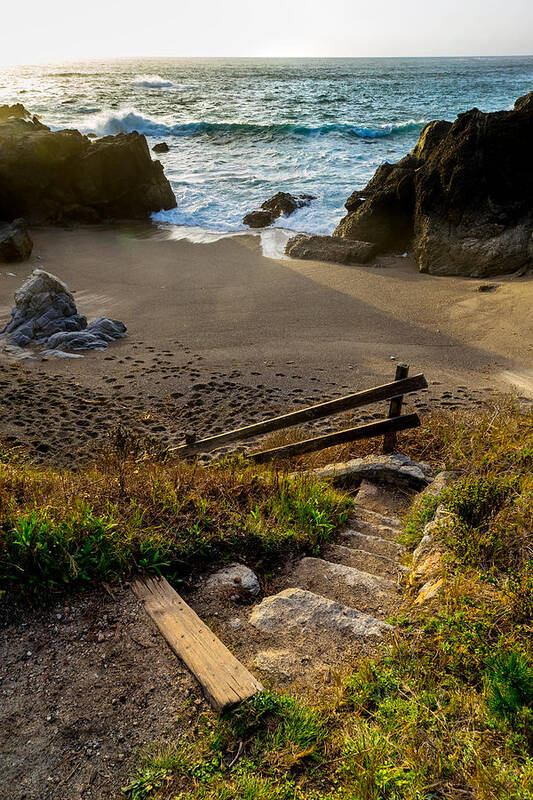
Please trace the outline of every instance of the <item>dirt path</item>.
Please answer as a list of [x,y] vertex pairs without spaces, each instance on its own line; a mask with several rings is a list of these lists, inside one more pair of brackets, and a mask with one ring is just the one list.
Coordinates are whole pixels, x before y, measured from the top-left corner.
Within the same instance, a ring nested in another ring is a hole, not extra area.
[[6,612],[0,631],[0,772],[2,776],[1,800],[76,800],[80,798],[123,798],[120,789],[135,770],[138,748],[167,737],[175,740],[196,723],[199,708],[206,707],[197,684],[186,669],[171,653],[128,589],[122,589],[112,598],[102,590],[72,597],[44,612]]

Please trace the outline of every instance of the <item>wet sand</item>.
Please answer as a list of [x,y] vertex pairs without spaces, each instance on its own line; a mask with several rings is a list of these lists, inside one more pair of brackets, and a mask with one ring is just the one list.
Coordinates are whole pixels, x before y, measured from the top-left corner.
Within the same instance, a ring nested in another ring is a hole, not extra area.
[[[397,361],[410,362],[411,373],[424,372],[431,387],[408,403],[423,412],[436,404],[459,408],[481,403],[493,391],[515,391],[520,395],[533,396],[533,280],[508,276],[490,280],[493,290],[479,291],[488,281],[420,275],[410,259],[387,257],[374,266],[356,267],[263,258],[257,237],[240,236],[205,245],[172,240],[146,225],[126,228],[38,229],[32,232],[35,245],[31,260],[23,265],[0,265],[0,329],[8,319],[15,291],[35,267],[42,267],[64,280],[74,292],[79,311],[90,318],[103,315],[118,318],[127,324],[128,338],[78,360],[58,359],[15,362],[10,354],[0,353],[1,435],[24,445],[43,461],[66,463],[85,457],[106,432],[121,422],[171,444],[179,443],[187,430],[207,435],[285,410],[385,382],[393,376]],[[383,404],[357,416],[361,421],[383,415]],[[322,431],[339,427],[338,419],[318,424]]]

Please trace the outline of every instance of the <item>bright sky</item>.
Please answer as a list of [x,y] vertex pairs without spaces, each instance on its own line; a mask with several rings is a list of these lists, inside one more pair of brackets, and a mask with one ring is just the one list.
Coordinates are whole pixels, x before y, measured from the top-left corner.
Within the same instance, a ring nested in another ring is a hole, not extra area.
[[533,1],[526,0],[267,0],[159,0],[149,3],[144,0],[29,0],[9,0],[3,4],[1,62],[5,64],[101,57],[141,56],[248,56],[268,57],[283,56],[336,56],[505,55],[533,53]]

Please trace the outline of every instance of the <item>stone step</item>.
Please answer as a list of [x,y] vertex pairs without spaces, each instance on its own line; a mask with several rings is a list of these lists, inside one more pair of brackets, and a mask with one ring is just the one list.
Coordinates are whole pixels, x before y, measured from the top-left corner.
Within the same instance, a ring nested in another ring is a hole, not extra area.
[[349,520],[350,529],[359,533],[384,539],[395,542],[399,533],[399,529],[394,527],[382,524],[378,522],[370,521],[361,518],[353,517]]
[[405,550],[401,544],[384,537],[363,533],[358,530],[348,529],[341,532],[342,544],[347,547],[351,547],[387,557],[394,560],[399,560],[404,554]]
[[398,590],[394,581],[342,564],[327,561],[320,558],[302,558],[287,579],[290,585],[315,593],[348,606],[357,608],[366,613],[387,615],[398,602]]
[[410,571],[408,567],[399,564],[395,559],[391,559],[381,555],[363,550],[345,546],[332,544],[327,546],[323,549],[322,554],[325,560],[355,568],[359,570],[367,572],[377,576],[387,578],[397,583],[405,573]]
[[361,506],[386,516],[396,515],[400,511],[408,506],[412,497],[412,493],[406,489],[401,490],[364,480],[361,484],[355,498],[355,507]]
[[369,522],[394,528],[401,528],[401,520],[395,516],[389,516],[379,513],[372,509],[368,508],[363,505],[356,505],[356,519],[363,519]]
[[275,595],[266,598],[252,610],[249,621],[257,629],[268,634],[297,635],[319,634],[328,637],[334,632],[353,637],[379,637],[392,628],[384,622],[360,611],[315,593],[299,588],[291,587]]

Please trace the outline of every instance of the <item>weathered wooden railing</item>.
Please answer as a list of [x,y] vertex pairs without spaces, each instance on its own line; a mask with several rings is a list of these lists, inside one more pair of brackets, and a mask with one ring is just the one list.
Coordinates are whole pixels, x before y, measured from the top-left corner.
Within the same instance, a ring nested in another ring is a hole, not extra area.
[[312,438],[275,448],[252,453],[248,456],[257,462],[263,462],[278,457],[287,458],[362,439],[384,436],[384,453],[393,452],[397,432],[420,426],[418,414],[401,414],[404,395],[426,388],[428,384],[423,374],[408,377],[409,367],[403,364],[397,366],[395,380],[386,384],[335,399],[203,439],[196,439],[195,434],[187,434],[186,443],[173,449],[173,452],[183,457],[188,457],[218,449],[228,444],[265,434],[303,423],[320,419],[385,400],[391,400],[387,419]]

